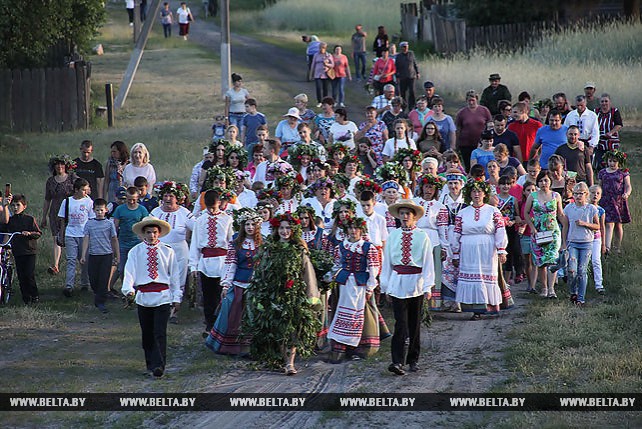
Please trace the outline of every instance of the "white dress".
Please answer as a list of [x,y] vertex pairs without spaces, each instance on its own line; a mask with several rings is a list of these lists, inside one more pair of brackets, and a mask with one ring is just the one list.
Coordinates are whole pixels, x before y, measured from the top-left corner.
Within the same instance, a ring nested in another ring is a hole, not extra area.
[[469,206],[461,210],[456,217],[454,231],[451,241],[451,246],[455,259],[459,258],[459,273],[456,294],[456,301],[462,303],[462,310],[481,312],[485,310],[490,311],[489,306],[496,307],[491,310],[497,312],[502,301],[502,295],[498,282],[498,253],[506,253],[507,237],[501,213],[496,207],[485,204],[479,207]]
[[170,233],[165,236],[160,238],[160,241],[171,246],[175,253],[180,272],[181,288],[183,288],[187,277],[187,273],[189,258],[189,248],[186,238],[187,230],[192,231],[194,226],[194,218],[191,212],[184,207],[180,206],[175,212],[165,212],[159,207],[152,210],[151,215],[169,223],[171,227]]

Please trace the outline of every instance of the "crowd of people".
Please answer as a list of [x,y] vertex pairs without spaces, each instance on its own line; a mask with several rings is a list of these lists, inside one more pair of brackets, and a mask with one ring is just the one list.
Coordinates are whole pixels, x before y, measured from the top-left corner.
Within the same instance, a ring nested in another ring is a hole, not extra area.
[[[105,168],[92,157],[92,141],[82,141],[78,159],[65,155],[52,157],[40,224],[24,213],[28,198],[20,194],[4,196],[0,221],[2,231],[22,231],[13,248],[24,304],[35,304],[39,300],[35,277],[35,241],[48,224],[54,239],[50,275],[58,275],[62,250],[68,260],[63,292],[67,298],[75,295],[77,265],[80,269],[79,289],[93,288],[96,307],[105,314],[110,296],[121,294],[137,305],[147,369],[157,378],[165,372],[167,323],[178,323],[180,303],[191,281],[201,287],[205,345],[216,353],[253,357],[290,375],[296,374],[295,357],[319,353],[332,362],[362,359],[377,352],[381,341],[391,335],[379,308],[390,304],[395,318],[389,371],[397,375],[419,370],[421,324],[431,311],[470,312],[474,321],[512,307],[511,285],[526,282],[526,291],[556,300],[560,277],[568,284],[570,301],[579,308],[586,304],[589,262],[598,294],[605,293],[600,258],[621,253],[624,224],[631,222],[628,201],[632,188],[618,136],[623,120],[607,94],[602,94],[596,107],[595,84],[590,81],[571,107],[562,93],[532,105],[527,91],[514,103],[499,74],[492,74],[480,98],[474,89],[465,93],[466,104],[452,117],[444,112],[445,99],[435,94],[435,83],[424,82],[425,93],[415,98],[413,77],[388,80],[387,38],[381,28],[374,45],[381,58],[373,65],[381,91],[365,109],[366,120],[357,126],[340,100],[321,94],[318,113],[308,108],[307,94],[298,94],[271,137],[267,119],[237,73],[231,76],[234,86],[225,95],[225,114],[213,128],[213,138],[185,184],[172,180],[159,181],[145,144],[114,141]],[[357,25],[354,55],[357,78],[365,78],[365,32]],[[311,59],[313,74],[325,67],[317,58],[326,55],[323,45]],[[408,43],[401,42],[401,55],[408,52]],[[321,81],[316,92],[326,90]]]

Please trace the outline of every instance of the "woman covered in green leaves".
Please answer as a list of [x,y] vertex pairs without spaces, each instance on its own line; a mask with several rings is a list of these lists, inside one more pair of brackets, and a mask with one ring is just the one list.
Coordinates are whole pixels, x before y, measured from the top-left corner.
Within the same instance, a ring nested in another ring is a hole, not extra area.
[[319,292],[315,275],[306,244],[301,238],[301,222],[296,214],[286,213],[274,217],[271,221],[272,233],[261,247],[256,258],[257,263],[249,292],[246,320],[246,329],[253,339],[251,350],[252,357],[271,367],[279,367],[284,363],[286,375],[293,375],[297,373],[294,363],[297,351],[301,356],[309,356],[314,348],[317,334],[322,329],[316,309],[320,307]]

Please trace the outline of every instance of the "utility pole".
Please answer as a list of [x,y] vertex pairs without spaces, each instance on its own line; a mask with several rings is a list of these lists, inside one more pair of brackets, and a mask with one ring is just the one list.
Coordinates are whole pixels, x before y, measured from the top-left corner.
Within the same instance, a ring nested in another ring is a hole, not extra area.
[[229,5],[229,0],[220,0],[221,26],[221,95],[225,94],[230,86],[231,64],[230,32]]

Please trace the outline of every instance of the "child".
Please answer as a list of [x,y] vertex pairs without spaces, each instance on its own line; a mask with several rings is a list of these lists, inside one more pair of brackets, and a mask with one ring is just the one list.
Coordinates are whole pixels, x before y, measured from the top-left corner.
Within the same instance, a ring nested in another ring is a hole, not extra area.
[[507,176],[501,176],[499,180],[498,206],[497,207],[503,215],[505,227],[508,239],[507,256],[507,261],[504,265],[504,276],[507,282],[514,270],[514,283],[520,283],[523,279],[523,267],[521,255],[520,240],[514,225],[522,220],[518,214],[518,202],[514,196],[509,194],[513,180]]
[[211,189],[204,193],[204,202],[206,209],[200,217],[194,222],[189,257],[189,266],[195,280],[200,276],[203,299],[203,309],[206,327],[202,337],[207,338],[215,323],[215,312],[221,300],[221,279],[225,272],[225,260],[229,244],[233,234],[233,218],[221,210],[221,201],[219,192]]
[[116,202],[109,202],[107,206],[107,212],[106,216],[108,219],[112,218],[116,208],[120,205],[126,204],[126,200],[127,188],[122,186],[116,189],[114,194],[115,194]]
[[[17,194],[13,196],[9,195],[3,198],[3,204],[0,220],[0,232],[9,233],[18,232],[21,234],[14,237],[11,242],[12,250],[23,302],[26,304],[37,304],[39,301],[39,294],[35,278],[35,269],[37,248],[37,244],[36,240],[40,238],[41,232],[33,216],[23,213],[27,206],[27,200],[25,196],[21,194]],[[13,215],[9,218],[9,204]]]
[[606,247],[602,237],[604,237],[605,231],[605,211],[602,207],[598,205],[602,195],[602,188],[598,185],[594,185],[589,188],[589,202],[597,208],[600,226],[599,230],[594,232],[594,237],[592,251],[592,268],[595,287],[598,294],[604,295],[601,255],[605,253]]
[[396,203],[400,197],[399,191],[400,187],[398,183],[392,180],[388,180],[382,184],[382,201],[384,204],[375,206],[375,211],[385,218],[388,232],[392,231],[393,229],[397,228],[397,223],[395,218],[390,213],[388,209],[389,206]]
[[142,346],[144,350],[147,369],[156,377],[161,377],[165,370],[166,360],[167,328],[170,312],[170,307],[176,306],[181,303],[182,295],[180,287],[179,270],[173,249],[169,246],[160,242],[159,238],[168,234],[172,227],[166,222],[148,215],[141,221],[134,224],[131,231],[145,240],[132,248],[125,266],[122,293],[130,300],[135,300],[138,310],[138,316],[142,334]]
[[[623,231],[622,224],[631,222],[628,200],[632,191],[629,172],[626,168],[627,154],[618,150],[614,150],[606,153],[603,158],[607,161],[608,168],[602,169],[598,174],[603,193],[600,204],[605,210],[605,238],[606,254],[608,255],[612,249],[616,254],[620,255],[623,235]],[[612,239],[615,234],[615,240]]]
[[252,153],[253,146],[259,141],[257,134],[258,127],[262,125],[267,126],[267,121],[265,115],[257,111],[257,101],[253,98],[248,98],[245,102],[245,108],[246,114],[240,122],[241,128],[241,141],[245,144],[245,148],[248,153]]
[[212,136],[212,142],[215,144],[219,142],[220,140],[225,139],[226,131],[226,119],[224,115],[218,115],[214,117],[215,122],[212,126],[213,135]]
[[440,176],[445,177],[448,172],[454,169],[458,170],[464,174],[466,173],[461,163],[459,156],[454,150],[448,150],[443,153],[444,166],[439,167],[438,172]]
[[254,179],[256,171],[256,167],[260,164],[265,160],[263,153],[264,147],[261,143],[257,143],[253,145],[251,155],[252,153],[252,160],[248,164],[246,170],[250,175],[250,179]]
[[395,121],[394,125],[395,135],[394,137],[387,140],[382,151],[383,163],[391,161],[398,149],[405,148],[416,150],[416,146],[414,141],[408,137],[408,126],[406,120],[399,119]]
[[261,217],[262,218],[262,222],[260,226],[262,238],[267,238],[270,234],[270,220],[273,216],[274,206],[270,202],[266,201],[259,201],[257,204],[256,209]]
[[108,309],[105,305],[108,291],[108,287],[111,273],[111,267],[118,265],[119,254],[118,242],[115,225],[112,220],[106,219],[107,203],[104,199],[99,198],[94,201],[94,208],[95,218],[90,220],[85,224],[82,251],[81,264],[88,263],[88,272],[90,284],[94,293],[94,305],[103,313],[108,313]]
[[[86,223],[90,218],[94,218],[93,207],[93,202],[89,196],[90,188],[88,181],[79,177],[74,183],[74,194],[66,199],[61,205],[58,214],[60,222],[66,222],[65,235],[65,245],[67,261],[66,283],[63,293],[66,297],[72,297],[75,280],[76,268],[76,261],[81,258],[82,241],[84,236],[84,227]],[[88,290],[89,280],[87,268],[87,264],[80,263],[81,271],[81,290]]]
[[372,177],[375,170],[378,166],[376,159],[376,155],[372,149],[372,143],[369,138],[364,136],[357,140],[357,154],[359,161],[362,166],[364,175]]
[[148,192],[149,188],[149,184],[146,178],[142,176],[140,176],[135,179],[134,184],[135,187],[138,188],[139,194],[139,204],[146,208],[149,213],[154,209],[160,205],[157,198],[153,196]]
[[169,2],[163,2],[163,8],[160,12],[160,20],[163,27],[164,35],[165,39],[171,37],[171,29],[173,21],[173,15],[169,7]]
[[526,170],[526,174],[519,177],[516,183],[522,186],[524,186],[525,181],[529,181],[534,184],[539,173],[541,170],[540,162],[538,157],[534,157],[528,160]]
[[[485,170],[487,162],[495,158],[494,149],[493,145],[494,141],[494,135],[495,135],[493,131],[484,131],[481,135],[480,142],[481,140],[481,147],[474,149],[471,154],[471,159],[470,161],[471,167],[479,163]],[[488,176],[486,173],[486,177]]]
[[575,202],[567,205],[564,209],[564,213],[568,219],[568,230],[567,239],[569,255],[567,274],[569,280],[570,300],[579,307],[584,306],[587,283],[587,271],[594,239],[594,231],[599,231],[600,227],[597,208],[588,202],[589,187],[583,181],[574,186],[573,191]]
[[534,294],[538,293],[535,289],[538,273],[537,268],[533,263],[531,252],[531,231],[525,220],[527,215],[532,218],[532,213],[525,213],[524,210],[525,204],[528,196],[537,191],[537,189],[534,183],[527,180],[524,182],[523,191],[523,196],[522,201],[519,205],[519,220],[516,224],[518,225],[518,230],[520,237],[520,243],[522,258],[524,265],[524,270],[527,276],[528,284],[527,292]]
[[133,247],[140,243],[140,239],[132,230],[133,225],[140,221],[149,214],[146,208],[139,204],[139,190],[135,187],[128,187],[126,197],[126,204],[119,205],[114,212],[113,217],[116,230],[117,230],[119,243],[119,259],[118,270],[115,276],[113,276],[110,282],[110,290],[113,290],[113,286],[123,273],[129,252]]

